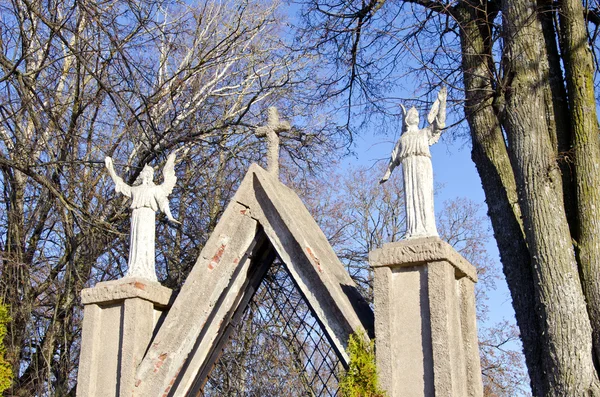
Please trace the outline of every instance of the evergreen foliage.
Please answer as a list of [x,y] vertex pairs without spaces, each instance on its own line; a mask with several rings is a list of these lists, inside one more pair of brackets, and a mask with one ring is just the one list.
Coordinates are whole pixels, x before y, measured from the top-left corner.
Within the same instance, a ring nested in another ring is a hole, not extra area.
[[9,362],[5,358],[6,348],[4,344],[4,338],[7,332],[7,325],[11,320],[9,314],[7,305],[0,304],[0,394],[7,389],[12,385],[13,375],[12,369]]
[[367,342],[369,339],[363,331],[358,331],[350,336],[348,346],[348,352],[350,359],[349,367],[346,373],[341,377],[339,385],[340,391],[342,397],[386,397],[385,392],[378,386],[378,379],[374,349],[374,341]]

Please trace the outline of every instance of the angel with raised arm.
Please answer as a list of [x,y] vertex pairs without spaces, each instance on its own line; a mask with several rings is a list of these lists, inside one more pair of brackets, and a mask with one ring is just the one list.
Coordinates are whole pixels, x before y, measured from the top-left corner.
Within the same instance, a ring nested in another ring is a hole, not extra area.
[[126,277],[140,277],[153,281],[157,281],[155,266],[155,214],[157,210],[162,211],[171,222],[180,223],[173,218],[169,207],[168,196],[172,191],[177,179],[174,171],[175,157],[173,152],[168,158],[163,170],[164,182],[160,185],[153,184],[154,169],[146,164],[145,166],[132,186],[127,185],[115,172],[111,156],[105,158],[105,165],[115,185],[115,191],[131,198],[132,202],[130,208],[132,209],[130,239],[130,251],[128,261],[128,269]]
[[435,222],[433,184],[433,173],[429,146],[434,144],[438,141],[445,126],[447,89],[443,86],[428,115],[429,126],[419,130],[419,114],[414,106],[408,111],[401,105],[404,117],[403,131],[392,153],[388,168],[380,183],[387,181],[395,168],[402,163],[405,197],[406,223],[406,239],[430,236],[438,236]]

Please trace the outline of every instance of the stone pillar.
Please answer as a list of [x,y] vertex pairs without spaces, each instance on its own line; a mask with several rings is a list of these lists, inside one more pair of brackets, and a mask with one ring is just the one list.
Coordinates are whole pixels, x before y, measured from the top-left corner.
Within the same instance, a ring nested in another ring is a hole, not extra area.
[[376,354],[381,384],[391,397],[433,396],[438,397],[482,397],[483,391],[476,325],[474,287],[477,277],[475,268],[449,245],[437,237],[427,237],[386,244],[381,248],[370,253],[370,263],[374,270],[374,294]]
[[134,386],[135,372],[154,334],[156,326],[168,307],[172,291],[156,282],[140,278],[130,277],[118,280],[98,283],[95,287],[82,290],[81,294],[84,312],[81,348],[78,376],[77,397],[130,396]]

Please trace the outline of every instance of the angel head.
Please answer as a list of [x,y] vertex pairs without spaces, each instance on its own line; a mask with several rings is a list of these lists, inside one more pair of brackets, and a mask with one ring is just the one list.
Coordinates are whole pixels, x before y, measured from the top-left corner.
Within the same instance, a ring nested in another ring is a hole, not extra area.
[[143,184],[147,185],[152,183],[153,182],[154,174],[154,168],[148,165],[145,165],[135,182],[134,185],[138,185]]
[[419,124],[419,114],[416,108],[413,105],[408,111],[405,116],[405,122],[407,126],[418,126]]

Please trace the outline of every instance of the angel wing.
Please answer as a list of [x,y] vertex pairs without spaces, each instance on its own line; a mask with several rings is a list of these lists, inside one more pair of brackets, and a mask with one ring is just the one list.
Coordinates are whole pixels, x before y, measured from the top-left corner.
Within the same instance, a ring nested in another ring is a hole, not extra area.
[[164,181],[160,186],[166,196],[170,195],[174,187],[177,180],[175,173],[175,168],[174,170],[176,154],[173,153],[168,156],[167,161],[163,169],[163,177]]
[[400,106],[402,110],[402,116],[403,116],[401,124],[402,125],[402,129],[401,133],[402,135],[405,131],[406,132],[408,126],[407,125],[406,121],[407,111],[404,105],[402,104],[400,104]]

